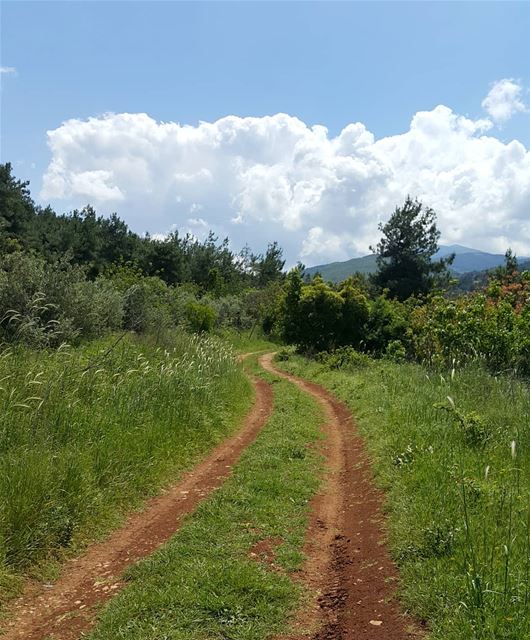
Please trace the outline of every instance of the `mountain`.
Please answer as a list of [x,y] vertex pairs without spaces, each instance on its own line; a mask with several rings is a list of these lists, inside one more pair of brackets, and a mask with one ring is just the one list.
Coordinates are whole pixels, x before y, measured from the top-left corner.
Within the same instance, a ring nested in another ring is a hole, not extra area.
[[[442,245],[433,258],[438,259],[454,253],[455,257],[451,269],[454,273],[459,275],[471,272],[478,272],[494,268],[504,263],[504,254],[494,254],[456,244],[451,245]],[[325,281],[340,282],[355,273],[369,274],[376,271],[376,257],[373,253],[362,257],[340,262],[335,262],[306,268],[305,274],[312,276],[319,272]],[[530,259],[522,256],[521,261]]]
[[335,282],[340,282],[355,273],[369,274],[376,271],[376,258],[374,254],[370,254],[359,258],[355,258],[341,262],[335,262],[306,268],[304,273],[308,275],[312,276],[318,273],[322,276],[324,280],[329,280]]
[[[493,254],[455,244],[456,245],[441,246],[434,258],[443,258],[451,253],[455,253],[455,258],[451,266],[451,270],[457,274],[468,273],[474,271],[482,271],[495,268],[504,264],[505,257],[504,254]],[[525,257],[520,257],[520,261],[529,260]]]

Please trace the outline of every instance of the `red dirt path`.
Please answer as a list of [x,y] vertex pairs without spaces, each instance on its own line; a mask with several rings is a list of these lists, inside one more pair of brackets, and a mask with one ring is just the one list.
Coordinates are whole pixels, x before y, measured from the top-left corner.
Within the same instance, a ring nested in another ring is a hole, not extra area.
[[133,514],[124,526],[112,533],[107,540],[89,547],[83,555],[67,562],[58,581],[48,589],[42,585],[31,585],[22,596],[15,601],[9,611],[9,621],[4,624],[3,640],[42,640],[49,637],[55,640],[76,640],[94,624],[96,609],[125,586],[121,576],[127,567],[152,553],[178,530],[184,516],[192,511],[210,493],[221,486],[244,449],[254,440],[272,412],[273,398],[271,387],[262,380],[253,380],[256,396],[254,407],[237,434],[218,445],[203,461],[183,476],[180,482],[147,503],[142,511]]
[[421,637],[422,631],[401,612],[394,594],[397,574],[384,543],[382,507],[383,496],[374,486],[370,463],[348,408],[321,386],[285,373],[272,365],[272,353],[260,358],[260,363],[265,369],[289,380],[316,398],[324,409],[326,420],[323,428],[326,436],[323,448],[328,471],[325,488],[313,501],[310,526],[306,537],[305,552],[307,557],[302,579],[317,596],[307,609],[299,612],[292,635],[282,636],[282,640],[402,640]]

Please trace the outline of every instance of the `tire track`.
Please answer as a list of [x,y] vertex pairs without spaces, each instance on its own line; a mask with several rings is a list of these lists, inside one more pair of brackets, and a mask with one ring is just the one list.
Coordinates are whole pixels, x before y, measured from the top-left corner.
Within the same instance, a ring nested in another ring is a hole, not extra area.
[[232,468],[246,447],[252,443],[272,413],[273,397],[271,386],[261,379],[252,379],[255,392],[254,406],[238,433],[219,444],[204,460],[184,475],[178,483],[147,502],[142,511],[133,514],[122,527],[116,530],[103,542],[91,545],[82,555],[66,563],[57,582],[52,585],[31,585],[22,596],[15,600],[7,612],[9,619],[3,624],[4,640],[43,640],[49,637],[55,640],[76,640],[95,623],[96,614],[100,606],[119,592],[125,585],[122,575],[126,568],[152,553],[170,538],[180,527],[184,516],[190,513],[213,491],[219,488],[230,474]]
[[305,543],[306,560],[302,579],[317,596],[298,616],[294,625],[294,632],[277,640],[404,640],[424,635],[412,621],[403,614],[395,597],[397,572],[385,546],[382,510],[383,495],[374,484],[369,460],[348,408],[324,388],[316,384],[293,376],[275,367],[272,362],[273,353],[260,357],[260,363],[265,370],[287,379],[317,399],[324,409],[326,420],[323,429],[326,437],[323,449],[328,473],[323,491],[312,502],[311,519]]

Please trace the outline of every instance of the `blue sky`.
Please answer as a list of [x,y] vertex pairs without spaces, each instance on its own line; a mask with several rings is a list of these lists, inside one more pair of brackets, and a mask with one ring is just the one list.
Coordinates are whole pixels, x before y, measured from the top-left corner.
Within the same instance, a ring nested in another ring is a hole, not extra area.
[[[52,154],[47,145],[46,131],[59,129],[64,120],[98,118],[107,113],[147,113],[154,121],[196,125],[201,121],[212,123],[225,116],[256,117],[285,113],[300,119],[306,126],[325,125],[330,140],[350,123],[360,122],[378,139],[408,132],[413,115],[442,105],[474,121],[488,116],[481,104],[494,82],[510,78],[520,86],[520,99],[527,104],[530,81],[530,3],[488,2],[450,3],[219,2],[2,2],[1,67],[17,71],[2,73],[1,160],[13,162],[17,175],[31,180],[33,195],[38,199]],[[197,218],[208,224],[208,202],[190,202],[172,191],[172,200],[151,226],[149,215],[131,214],[132,226],[162,233],[172,225],[180,227]],[[530,148],[530,120],[527,112],[516,110],[512,117],[493,122],[485,134],[507,144],[514,138]],[[43,190],[61,211],[86,200],[86,192]],[[311,213],[297,240],[287,242],[293,255],[314,227],[325,230],[326,210]],[[113,208],[128,219],[127,188],[117,184],[125,198],[95,202],[103,213]],[[322,257],[345,257],[363,250],[361,241],[323,252]],[[211,227],[227,233],[240,212],[236,205],[222,220],[212,218]],[[107,156],[101,159],[101,170],[117,175]],[[509,240],[514,233],[513,221],[500,235]],[[85,169],[98,170],[97,162],[92,155]],[[450,239],[471,241],[471,237],[455,233]],[[347,202],[353,221],[356,203]],[[240,196],[225,193],[227,203]],[[277,230],[296,231],[283,223]],[[483,241],[484,248],[493,248],[494,242]],[[71,148],[60,160],[73,157]],[[75,160],[78,172],[83,168],[81,160]],[[190,214],[193,210],[204,212],[198,217]]]

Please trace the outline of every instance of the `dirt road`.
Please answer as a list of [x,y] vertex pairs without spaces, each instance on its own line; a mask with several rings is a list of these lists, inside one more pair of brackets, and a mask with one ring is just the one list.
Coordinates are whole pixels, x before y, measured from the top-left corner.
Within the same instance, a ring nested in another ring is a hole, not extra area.
[[[272,353],[259,358],[265,370],[286,378],[317,399],[324,408],[325,416],[323,449],[327,472],[323,490],[312,502],[310,523],[305,546],[306,560],[302,578],[315,596],[310,606],[298,613],[294,632],[280,640],[403,640],[421,635],[401,613],[394,595],[396,572],[384,545],[381,509],[382,496],[374,486],[370,465],[348,409],[321,386],[287,375],[272,364]],[[193,511],[200,502],[224,482],[241,453],[255,438],[272,412],[273,402],[271,387],[262,380],[253,380],[256,396],[253,409],[239,432],[221,444],[203,461],[185,475],[180,482],[146,504],[143,510],[132,515],[124,526],[112,533],[106,541],[90,546],[83,555],[65,564],[59,580],[53,585],[32,584],[10,609],[8,620],[4,625],[4,640],[43,640],[51,636],[56,640],[77,640],[94,624],[97,608],[123,588],[123,572],[129,566],[152,553],[179,529],[183,516]]]
[[422,636],[411,620],[404,617],[394,596],[397,574],[384,543],[381,493],[374,486],[370,464],[348,408],[325,389],[313,383],[291,376],[272,365],[272,354],[267,354],[259,360],[266,370],[286,378],[317,399],[325,411],[326,421],[324,426],[325,440],[323,448],[328,473],[324,489],[313,501],[310,527],[307,535],[305,550],[307,557],[303,579],[317,596],[309,608],[299,613],[294,634],[283,636],[282,640],[312,639],[317,640],[402,640]]
[[180,482],[146,504],[143,510],[132,515],[124,526],[112,533],[106,541],[89,547],[84,554],[66,564],[58,581],[48,588],[42,585],[32,585],[13,605],[8,613],[9,621],[4,624],[3,640],[43,640],[51,636],[56,640],[76,640],[93,625],[96,608],[117,593],[125,585],[121,577],[127,567],[152,553],[178,530],[183,517],[195,509],[199,502],[220,486],[229,475],[233,466],[245,448],[254,440],[272,412],[273,398],[270,386],[261,380],[254,380],[255,398],[254,406],[239,432],[216,447],[210,455],[185,475]]

